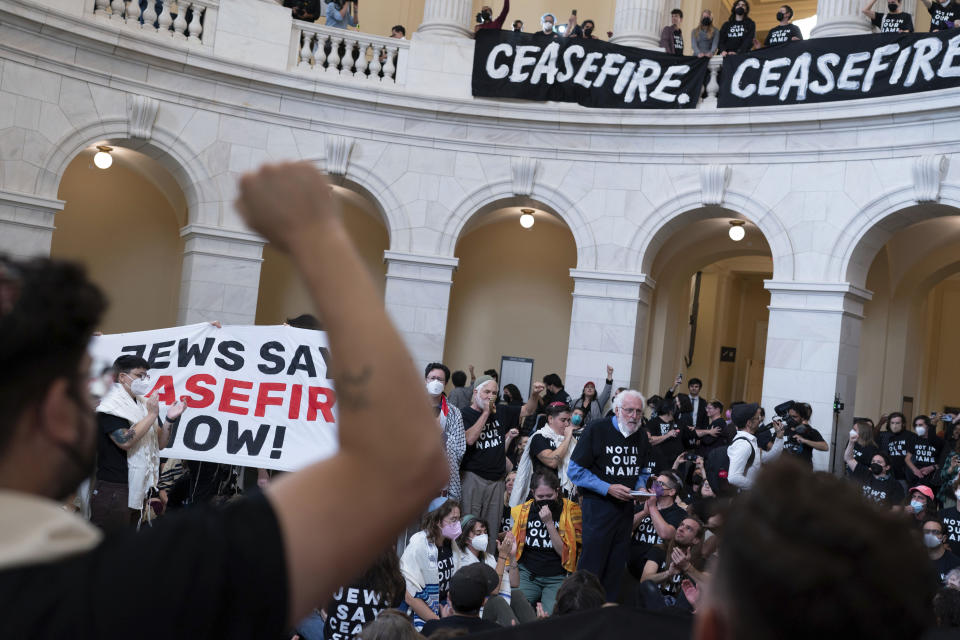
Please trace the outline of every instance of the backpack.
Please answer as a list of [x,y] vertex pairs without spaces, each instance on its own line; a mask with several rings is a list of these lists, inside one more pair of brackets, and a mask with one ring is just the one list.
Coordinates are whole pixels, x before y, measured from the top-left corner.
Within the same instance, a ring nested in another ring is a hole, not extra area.
[[[737,493],[738,489],[729,483],[728,478],[730,461],[727,451],[728,447],[717,447],[710,451],[704,463],[707,479],[714,493],[719,497],[731,497]],[[729,446],[738,441],[745,441],[750,447],[750,454],[744,469],[745,474],[755,461],[756,451],[746,438],[734,437]]]

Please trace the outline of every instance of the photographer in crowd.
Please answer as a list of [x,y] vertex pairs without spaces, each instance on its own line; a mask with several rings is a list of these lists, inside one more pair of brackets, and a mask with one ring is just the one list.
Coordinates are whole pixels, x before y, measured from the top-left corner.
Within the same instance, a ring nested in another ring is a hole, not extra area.
[[480,12],[476,15],[477,24],[474,31],[486,30],[490,29],[495,30],[501,30],[510,8],[510,0],[504,0],[504,4],[502,10],[496,19],[492,18],[493,11],[491,7],[487,5],[482,6]]
[[357,27],[359,20],[358,4],[356,0],[332,0],[326,4],[326,26],[336,28]]
[[809,404],[790,401],[775,408],[779,418],[783,420],[784,410],[786,414],[783,450],[787,454],[792,455],[802,460],[809,468],[813,468],[812,454],[813,450],[824,452],[829,451],[829,446],[817,429],[811,426],[809,422],[812,412]]

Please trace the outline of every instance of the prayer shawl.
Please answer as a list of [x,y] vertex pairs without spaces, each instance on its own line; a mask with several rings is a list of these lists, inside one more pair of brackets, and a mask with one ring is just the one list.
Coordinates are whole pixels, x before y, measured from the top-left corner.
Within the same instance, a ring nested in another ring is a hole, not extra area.
[[[575,503],[564,498],[562,501],[563,507],[560,520],[557,524],[559,534],[564,546],[561,558],[562,564],[565,570],[571,573],[576,571],[578,557],[577,552],[578,546],[582,544],[582,516],[580,507]],[[534,500],[530,500],[521,505],[511,508],[511,514],[513,521],[513,533],[517,542],[517,551],[516,558],[519,563],[525,544],[527,523]]]
[[[419,531],[411,537],[406,546],[400,561],[401,572],[406,582],[407,592],[415,598],[423,600],[429,606],[431,610],[439,616],[440,611],[439,592],[438,548],[427,537],[426,531]],[[414,625],[419,632],[426,622],[414,613],[413,619]]]
[[[510,506],[515,507],[521,504],[527,499],[527,495],[530,490],[530,483],[532,478],[533,468],[530,450],[531,436],[528,440],[520,460],[512,492],[510,498]],[[568,448],[564,457],[556,471],[561,482],[561,488],[569,494],[573,490],[573,485],[567,475],[568,464],[576,443],[572,442]],[[533,435],[539,434],[547,439],[555,450],[564,441],[564,436],[556,434],[549,425],[545,425]]]
[[0,571],[24,566],[51,562],[92,549],[100,542],[102,535],[99,530],[75,514],[65,511],[59,503],[38,496],[6,490],[0,490],[0,545]]
[[466,441],[462,415],[456,407],[449,403],[445,395],[441,395],[440,413],[438,417],[443,433],[443,443],[449,469],[449,479],[447,487],[447,497],[459,501],[461,500],[461,492],[460,467],[466,448]]
[[[128,504],[129,508],[137,510],[143,509],[145,499],[151,488],[156,488],[159,481],[159,449],[156,429],[152,428],[127,452],[129,493]],[[142,420],[147,416],[147,409],[141,398],[133,399],[121,384],[116,383],[101,400],[96,412],[117,416],[128,421],[131,427]],[[150,518],[149,509],[146,517]]]

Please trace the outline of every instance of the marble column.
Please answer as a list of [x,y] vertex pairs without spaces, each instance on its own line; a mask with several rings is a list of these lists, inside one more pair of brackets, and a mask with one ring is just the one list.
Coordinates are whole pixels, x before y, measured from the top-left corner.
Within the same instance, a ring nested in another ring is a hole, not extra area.
[[423,20],[417,32],[444,36],[461,37],[470,37],[472,33],[470,26],[472,24],[471,15],[472,3],[468,0],[425,0]]
[[631,386],[642,372],[634,369],[634,362],[641,362],[644,355],[635,352],[645,344],[652,281],[644,275],[571,269],[571,276],[574,280],[573,304],[564,384],[569,389],[580,389],[589,379],[602,385],[607,364],[614,367],[614,386]]
[[458,264],[458,258],[442,257],[392,251],[386,251],[383,256],[387,264],[385,303],[387,311],[406,344],[417,367],[421,367],[432,361],[442,361],[453,273]]
[[[868,19],[861,12],[863,0],[818,0],[817,9],[817,22],[811,33],[811,37],[817,38],[865,34],[873,31]],[[880,12],[886,12],[885,2],[879,0],[875,9]]]
[[665,19],[665,0],[617,0],[615,13],[613,30],[614,34],[610,41],[615,44],[653,50],[663,50],[660,46],[660,33],[663,27],[669,24],[669,19]]
[[218,320],[226,324],[253,324],[255,319],[264,241],[260,236],[249,231],[226,229],[195,224],[190,224],[181,229],[181,236],[184,240],[184,251],[181,275],[181,286],[177,321],[180,325]]
[[55,215],[64,209],[65,201],[0,190],[0,254],[15,258],[26,258],[50,255],[52,238],[55,227]]
[[[855,399],[859,347],[864,305],[873,296],[870,292],[846,283],[766,281],[765,286],[771,294],[771,298],[763,384],[763,404],[770,418],[773,407],[787,400],[808,402],[813,409],[811,424],[817,428],[831,448],[829,453],[814,451],[813,460],[816,469],[842,472],[842,453],[847,441],[845,434],[852,422]],[[846,408],[839,414],[839,434],[834,434],[834,399],[837,395]]]

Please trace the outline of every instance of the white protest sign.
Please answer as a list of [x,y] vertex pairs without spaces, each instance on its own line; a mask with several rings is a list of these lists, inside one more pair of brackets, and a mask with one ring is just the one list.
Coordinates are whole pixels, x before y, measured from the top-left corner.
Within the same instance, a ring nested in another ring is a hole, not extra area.
[[326,333],[283,326],[227,326],[221,329],[205,323],[159,330],[99,336],[91,340],[90,351],[96,368],[108,366],[121,355],[139,355],[148,361],[151,386],[159,401],[161,418],[177,399],[185,399],[186,409],[161,455],[167,457],[291,471],[332,455],[338,449],[335,393],[327,372],[329,355]]

